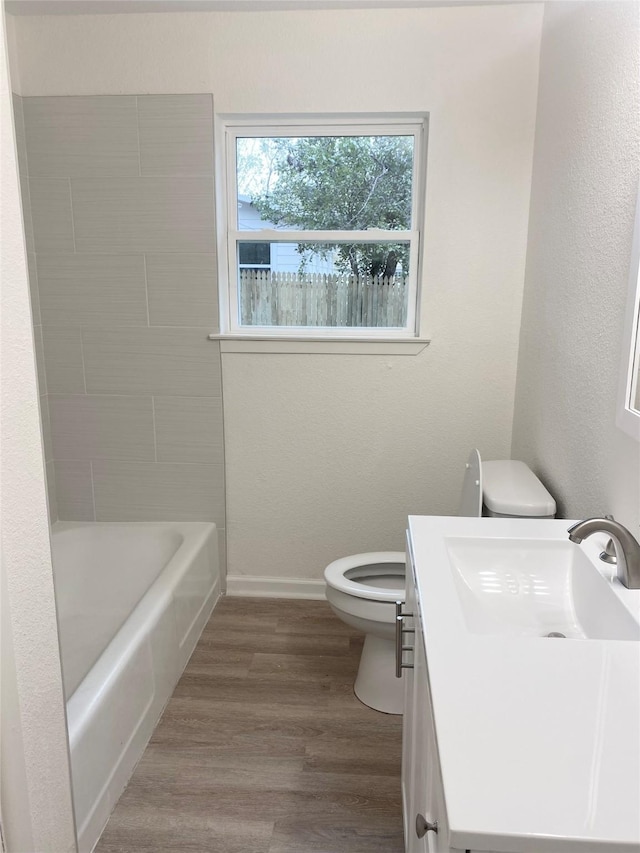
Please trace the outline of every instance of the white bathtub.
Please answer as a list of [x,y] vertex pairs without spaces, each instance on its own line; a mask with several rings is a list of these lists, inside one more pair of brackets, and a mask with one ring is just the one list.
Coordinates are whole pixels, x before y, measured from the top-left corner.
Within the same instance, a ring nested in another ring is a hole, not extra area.
[[53,525],[52,548],[63,674],[66,697],[74,800],[80,853],[91,852],[146,745],[221,591],[216,527],[208,523],[57,523]]

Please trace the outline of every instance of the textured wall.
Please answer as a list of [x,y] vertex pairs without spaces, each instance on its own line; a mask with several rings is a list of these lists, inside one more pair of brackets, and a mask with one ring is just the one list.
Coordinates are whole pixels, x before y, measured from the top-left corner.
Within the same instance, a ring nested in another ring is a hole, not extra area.
[[637,532],[640,519],[640,447],[614,425],[624,312],[627,294],[632,228],[640,162],[640,4],[630,3],[549,4],[545,10],[527,267],[514,424],[513,456],[529,461],[558,499],[560,512],[569,518],[611,512]]
[[23,182],[32,292],[46,450],[58,517],[65,520],[213,520],[224,529],[221,383],[219,346],[206,338],[218,324],[213,203],[213,132],[211,95],[72,97],[15,98],[16,114],[23,119]]
[[24,240],[19,199],[16,150],[4,51],[4,13],[1,9],[2,25],[0,35],[0,108],[3,118],[0,127],[0,210],[2,239],[2,287],[0,297],[0,364],[2,373],[0,387],[0,425],[2,436],[0,453],[1,609],[2,634],[0,736],[2,743],[1,807],[4,839],[9,851],[55,853],[75,850],[75,842],[65,720],[44,481],[44,465],[39,424],[39,412]]
[[[306,74],[292,47],[285,53],[297,71],[292,96],[288,87],[261,94],[252,109],[286,109],[287,100],[311,110],[424,110],[430,113],[422,314],[422,330],[433,342],[420,356],[224,355],[229,574],[321,578],[324,565],[342,555],[377,549],[403,549],[407,513],[454,513],[458,506],[464,463],[471,447],[478,446],[486,458],[509,457],[536,98],[540,8],[539,7],[435,9],[354,16],[347,26],[323,16]],[[327,69],[317,81],[312,71],[333,48],[334,32],[340,40],[357,31],[358,39],[337,46],[338,69]],[[223,97],[228,109],[241,109],[247,96],[232,90]],[[398,50],[403,60],[380,66],[370,59]],[[292,46],[305,40],[300,26],[288,30]],[[280,75],[274,59],[269,63],[270,79],[291,79]]]
[[15,21],[23,96],[210,91],[219,112],[360,112],[429,111],[430,118],[422,314],[422,333],[432,336],[433,344],[419,356],[225,354],[223,360],[229,556],[231,574],[319,578],[326,563],[342,554],[375,548],[402,548],[407,513],[450,513],[457,508],[464,463],[471,447],[478,445],[486,458],[509,456],[529,204],[542,5],[531,4],[451,8],[113,16],[23,17]]

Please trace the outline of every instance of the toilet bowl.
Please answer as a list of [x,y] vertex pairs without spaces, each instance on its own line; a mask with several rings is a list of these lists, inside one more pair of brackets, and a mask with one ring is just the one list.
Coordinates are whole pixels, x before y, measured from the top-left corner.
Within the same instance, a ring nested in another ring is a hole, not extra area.
[[[403,703],[403,681],[395,677],[395,650],[396,602],[405,600],[405,553],[396,551],[362,553],[341,558],[329,564],[325,569],[326,597],[333,611],[347,624],[366,634],[358,672],[354,686],[355,695],[366,705],[376,710],[392,714],[401,714]],[[466,465],[459,516],[482,516],[549,518],[555,515],[555,500],[525,463],[512,460],[498,460],[482,464],[479,451],[473,450]]]
[[405,598],[405,552],[372,552],[354,555],[336,560],[325,569],[326,597],[333,611],[347,624],[366,634],[359,668],[354,687],[355,694],[363,703],[378,710],[393,714],[402,714],[402,692],[398,690],[394,667],[395,602]]

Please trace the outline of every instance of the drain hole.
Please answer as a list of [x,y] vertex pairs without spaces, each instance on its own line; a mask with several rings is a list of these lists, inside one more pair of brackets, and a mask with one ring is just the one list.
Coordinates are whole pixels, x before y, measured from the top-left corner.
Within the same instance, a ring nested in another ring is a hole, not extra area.
[[544,636],[551,638],[566,638],[566,635],[560,632],[556,632],[555,631],[551,632]]

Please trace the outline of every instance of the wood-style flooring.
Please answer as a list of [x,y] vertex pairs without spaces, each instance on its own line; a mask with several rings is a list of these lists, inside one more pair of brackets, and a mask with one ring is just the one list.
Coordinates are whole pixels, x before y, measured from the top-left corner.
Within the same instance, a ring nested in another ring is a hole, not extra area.
[[382,714],[359,703],[352,690],[363,638],[335,617],[325,602],[223,597],[216,608],[140,762],[105,829],[95,853],[159,853],[163,851],[206,853],[401,853],[403,849],[400,785],[401,717]]

